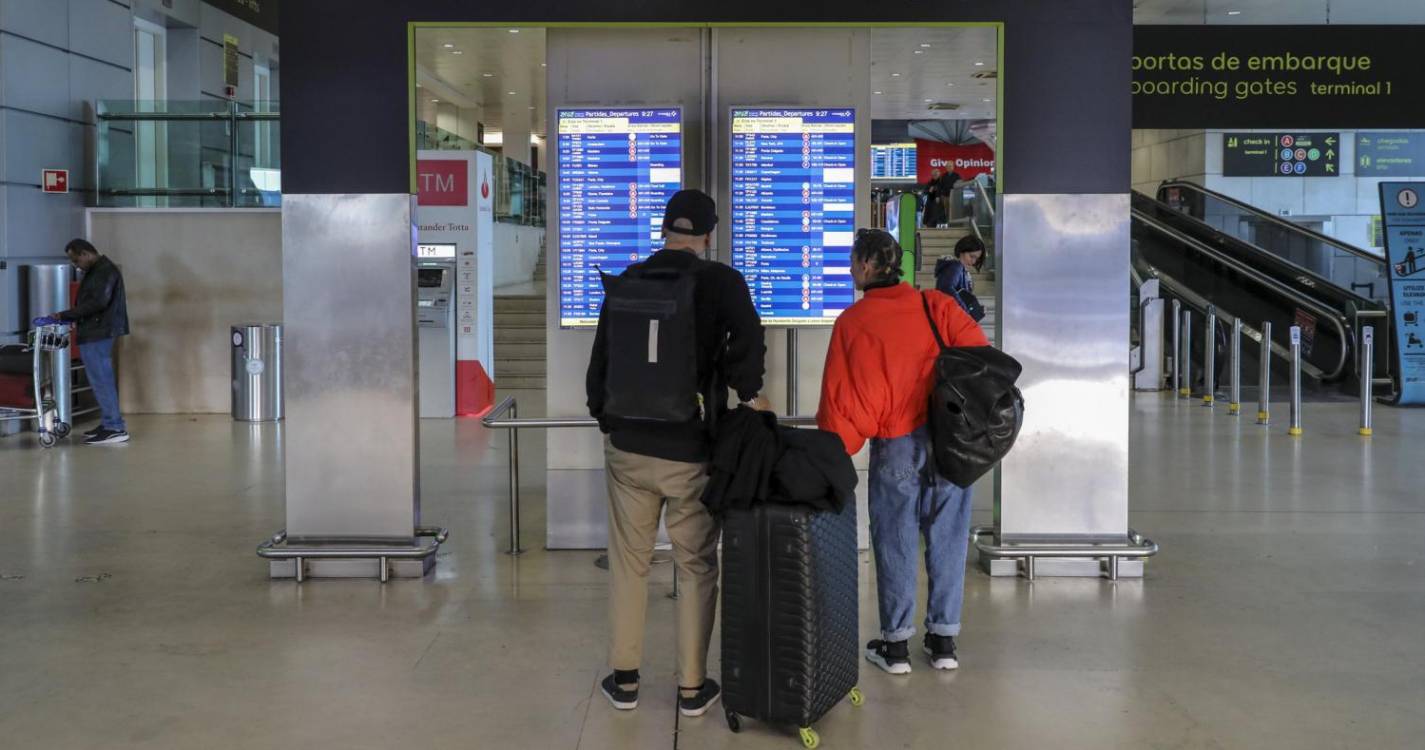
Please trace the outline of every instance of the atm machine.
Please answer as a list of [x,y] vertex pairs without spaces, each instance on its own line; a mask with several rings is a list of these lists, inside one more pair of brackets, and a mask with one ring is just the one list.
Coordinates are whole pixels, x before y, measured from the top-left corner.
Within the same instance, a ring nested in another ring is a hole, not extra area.
[[455,321],[456,301],[455,277],[456,245],[452,244],[419,244],[416,261],[418,347],[419,355],[419,417],[424,418],[449,418],[455,416],[456,325]]

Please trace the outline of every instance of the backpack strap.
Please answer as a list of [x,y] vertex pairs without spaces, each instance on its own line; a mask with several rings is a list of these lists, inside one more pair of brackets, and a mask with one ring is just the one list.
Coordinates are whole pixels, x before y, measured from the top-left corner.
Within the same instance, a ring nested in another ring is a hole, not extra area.
[[948,348],[940,333],[932,315],[928,299],[927,292],[922,291],[920,296],[922,301],[924,311],[931,330],[940,349],[944,350]]

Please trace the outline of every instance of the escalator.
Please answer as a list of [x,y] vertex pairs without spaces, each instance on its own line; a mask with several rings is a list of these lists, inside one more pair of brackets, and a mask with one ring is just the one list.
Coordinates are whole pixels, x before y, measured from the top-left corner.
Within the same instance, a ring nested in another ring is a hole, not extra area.
[[[1218,370],[1226,361],[1226,330],[1233,318],[1241,318],[1247,338],[1260,341],[1261,322],[1271,321],[1275,372],[1285,374],[1290,351],[1290,327],[1302,327],[1303,375],[1317,384],[1356,393],[1359,366],[1357,345],[1362,326],[1375,326],[1377,343],[1391,341],[1383,259],[1189,182],[1166,182],[1156,199],[1136,192],[1132,195],[1133,278],[1158,278],[1164,298],[1177,300],[1193,314],[1194,361],[1203,362],[1201,336],[1207,310],[1214,309],[1223,325],[1216,340]],[[1390,393],[1393,358],[1388,346],[1377,346],[1375,353],[1375,387],[1382,396]],[[1244,367],[1259,347],[1243,344]],[[1219,371],[1217,383],[1225,383]]]

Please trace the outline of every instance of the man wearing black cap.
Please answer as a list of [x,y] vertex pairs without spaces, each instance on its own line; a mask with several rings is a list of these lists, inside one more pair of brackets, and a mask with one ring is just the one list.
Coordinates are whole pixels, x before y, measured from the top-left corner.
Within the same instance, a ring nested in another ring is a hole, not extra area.
[[[718,525],[701,501],[711,446],[709,427],[718,414],[727,410],[727,390],[754,408],[771,409],[760,393],[764,372],[765,336],[745,281],[735,269],[701,258],[710,249],[717,221],[715,201],[700,190],[681,190],[669,200],[663,222],[664,247],[616,279],[605,279],[607,290],[586,381],[589,411],[606,434],[606,482],[609,496],[610,654],[611,673],[600,684],[615,709],[636,709],[641,662],[648,575],[661,515],[672,547],[681,595],[677,607],[679,709],[683,716],[701,716],[721,696],[717,682],[706,676],[707,651],[716,614]],[[620,305],[619,285],[633,279],[645,291],[666,282],[669,299]],[[686,419],[654,416],[652,404],[671,389],[671,401],[689,406]],[[669,389],[662,372],[696,373],[696,382],[675,384],[688,396],[680,402],[678,387]],[[691,316],[665,312],[677,308],[679,282],[691,289]],[[636,383],[627,380],[653,372],[654,380]],[[669,336],[683,317],[683,334]],[[687,366],[679,371],[680,354]]]

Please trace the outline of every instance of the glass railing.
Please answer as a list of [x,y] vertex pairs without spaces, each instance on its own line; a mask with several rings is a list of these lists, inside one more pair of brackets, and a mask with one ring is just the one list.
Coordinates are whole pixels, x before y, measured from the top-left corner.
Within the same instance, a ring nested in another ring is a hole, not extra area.
[[279,107],[276,101],[236,102],[217,100],[191,101],[152,101],[102,100],[96,104],[96,205],[110,207],[246,207],[279,206],[281,201]]
[[416,125],[417,147],[421,149],[444,150],[473,150],[491,154],[493,161],[494,183],[494,217],[496,221],[532,226],[545,226],[547,205],[547,175],[519,161],[507,158],[468,139],[424,121],[418,121]]

